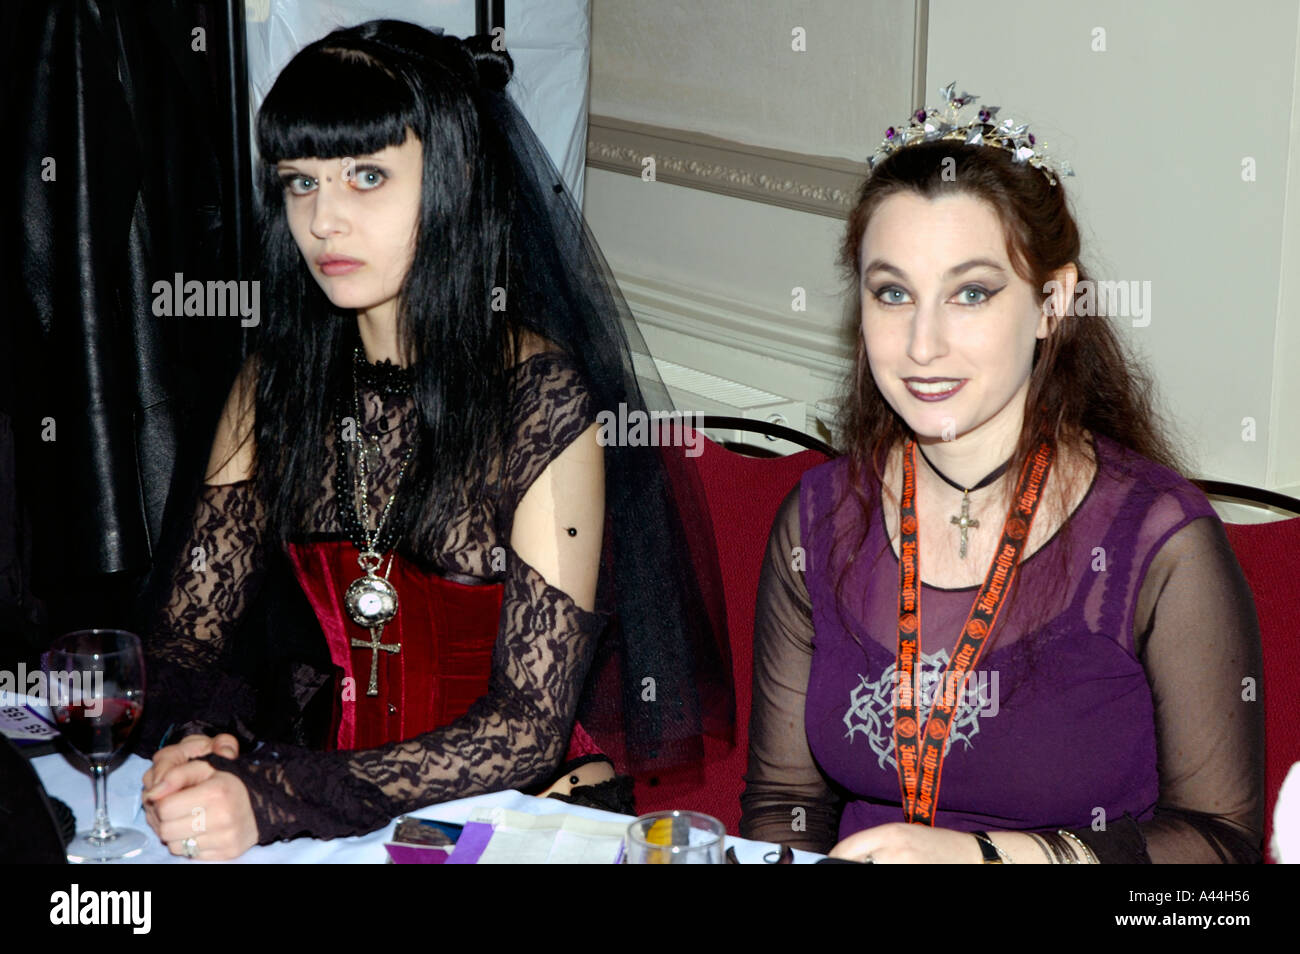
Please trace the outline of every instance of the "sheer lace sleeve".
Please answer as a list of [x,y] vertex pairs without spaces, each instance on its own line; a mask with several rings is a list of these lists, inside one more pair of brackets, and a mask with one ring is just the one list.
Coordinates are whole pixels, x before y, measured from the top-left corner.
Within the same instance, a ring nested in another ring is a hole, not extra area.
[[1081,830],[1076,833],[1092,847],[1102,861],[1173,863],[1257,862],[1261,859],[1263,820],[1263,699],[1260,687],[1262,664],[1259,629],[1251,593],[1220,522],[1209,517],[1194,520],[1170,537],[1153,560],[1142,586],[1135,618],[1135,646],[1152,688],[1157,736],[1160,795],[1154,820],[1138,825],[1127,818],[1108,825],[1106,831]]
[[[505,552],[503,601],[488,690],[459,720],[414,738],[366,750],[317,752],[286,745],[266,744],[236,761],[207,756],[213,766],[237,775],[248,789],[262,844],[305,835],[328,838],[366,833],[387,824],[394,816],[439,802],[507,788],[524,789],[550,780],[566,752],[581,691],[608,615],[586,610],[508,545],[515,511],[531,485],[594,421],[591,401],[572,362],[560,354],[541,353],[517,366],[512,436],[504,458],[498,494],[491,521],[472,519],[458,536],[454,564],[472,572],[497,545]],[[553,536],[558,536],[564,507],[555,502]]]
[[813,631],[810,599],[801,570],[794,568],[795,547],[800,547],[799,490],[797,485],[783,502],[775,517],[760,578],[755,615],[753,697],[749,731],[749,762],[742,797],[741,836],[825,853],[835,844],[841,804],[812,757],[805,732],[804,709],[811,668]]
[[512,437],[503,469],[501,496],[498,506],[498,533],[504,540],[509,538],[515,512],[520,501],[538,477],[554,459],[595,421],[595,412],[591,398],[576,367],[564,354],[542,351],[517,367],[511,426]]
[[163,734],[174,725],[169,741],[178,741],[185,734],[219,728],[247,735],[241,724],[251,719],[254,695],[246,683],[223,668],[223,657],[232,631],[255,596],[265,574],[264,537],[266,514],[250,479],[229,484],[203,486],[196,503],[189,539],[180,553],[171,580],[168,601],[156,619],[146,642],[147,696],[139,749],[143,755],[156,749]]
[[549,777],[565,753],[579,694],[606,616],[581,609],[567,595],[546,583],[539,573],[512,552],[508,554],[501,632],[494,653],[489,692],[454,723],[416,738],[368,750],[322,753],[285,745],[264,745],[249,756],[233,761],[208,755],[213,766],[237,775],[249,789],[261,844],[304,835],[327,838],[361,834],[381,827],[395,816],[433,803],[508,788],[525,788]]

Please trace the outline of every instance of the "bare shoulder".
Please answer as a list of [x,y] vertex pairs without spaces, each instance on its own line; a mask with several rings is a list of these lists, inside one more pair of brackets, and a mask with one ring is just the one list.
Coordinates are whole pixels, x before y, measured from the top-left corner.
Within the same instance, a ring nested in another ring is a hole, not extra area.
[[511,534],[511,548],[539,572],[550,585],[566,593],[583,609],[594,610],[597,576],[603,539],[604,495],[604,471],[603,450],[598,441],[598,427],[594,424],[585,430],[542,470],[522,497],[515,512]]
[[254,354],[245,361],[232,386],[219,419],[204,482],[211,485],[229,484],[251,477],[255,455],[254,436],[255,400],[258,369],[258,355]]

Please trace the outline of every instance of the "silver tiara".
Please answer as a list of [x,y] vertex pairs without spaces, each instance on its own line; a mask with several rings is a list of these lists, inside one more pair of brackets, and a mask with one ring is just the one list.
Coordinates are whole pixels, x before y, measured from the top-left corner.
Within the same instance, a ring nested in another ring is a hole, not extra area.
[[967,92],[956,95],[955,82],[939,89],[944,101],[944,106],[917,110],[909,119],[908,125],[901,128],[889,127],[881,144],[869,159],[869,165],[873,170],[877,163],[904,148],[924,142],[939,140],[958,140],[970,145],[997,147],[1010,152],[1014,162],[1025,162],[1041,171],[1053,186],[1057,185],[1058,177],[1075,175],[1069,162],[1054,159],[1047,154],[1044,143],[1038,142],[1026,124],[1008,118],[998,121],[996,117],[1000,107],[984,106],[970,112],[978,97]]

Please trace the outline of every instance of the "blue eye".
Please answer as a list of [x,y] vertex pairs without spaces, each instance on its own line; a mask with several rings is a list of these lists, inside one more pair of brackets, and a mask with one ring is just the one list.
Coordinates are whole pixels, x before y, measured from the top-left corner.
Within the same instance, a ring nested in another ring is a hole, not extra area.
[[882,304],[888,306],[905,304],[908,300],[907,292],[898,286],[894,285],[888,285],[876,290],[872,293],[874,298]]
[[368,165],[357,165],[353,171],[352,180],[360,191],[371,191],[379,187],[387,178],[385,173],[376,166]]
[[[997,293],[977,284],[971,284],[960,289],[957,294],[956,303],[968,307],[980,306],[988,302]],[[909,293],[898,285],[887,285],[873,291],[871,296],[884,306],[899,306],[912,303]]]
[[297,174],[286,174],[280,176],[280,180],[284,188],[294,195],[305,195],[307,191],[301,191],[294,188],[293,184],[299,180],[314,181],[308,177]]
[[968,298],[964,298],[958,303],[966,305],[977,305],[982,304],[990,299],[991,293],[983,287],[978,285],[969,285],[962,288],[957,295],[964,296],[968,293],[974,293],[981,296],[974,300]]
[[[377,166],[366,164],[357,164],[347,171],[346,177],[358,191],[372,191],[380,187],[387,179],[387,174]],[[283,187],[296,196],[306,195],[319,184],[317,180],[297,173],[286,173],[279,177]],[[311,184],[308,186],[297,186],[300,181]]]

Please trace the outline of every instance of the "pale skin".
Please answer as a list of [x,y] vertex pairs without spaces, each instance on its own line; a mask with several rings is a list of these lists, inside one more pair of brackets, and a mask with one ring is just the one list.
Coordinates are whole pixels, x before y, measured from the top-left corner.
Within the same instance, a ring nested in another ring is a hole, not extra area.
[[[373,154],[342,159],[300,158],[279,163],[289,227],[314,278],[337,307],[355,309],[365,355],[372,363],[386,359],[405,367],[408,358],[400,352],[396,324],[399,290],[413,257],[422,175],[422,143],[408,130],[406,141]],[[517,507],[510,543],[515,553],[585,610],[594,609],[604,518],[604,460],[594,424],[561,452],[535,480]],[[258,833],[247,789],[237,777],[196,759],[208,754],[238,758],[238,740],[225,734],[214,737],[193,735],[158,751],[143,779],[147,821],[173,854],[184,854],[183,840],[194,837],[201,860],[236,858],[258,842]],[[214,486],[250,477],[255,449],[252,442],[254,362],[242,370],[227,400],[212,448],[206,482]],[[614,776],[608,763],[589,763],[542,793],[566,793],[577,785],[594,784]],[[344,274],[328,275],[316,260],[327,253],[359,260],[362,266]],[[525,340],[522,359],[543,348],[543,341]],[[202,831],[195,831],[196,819],[202,819]]]
[[[1057,284],[1045,308],[1041,293],[1016,273],[1008,256],[1003,230],[992,206],[964,194],[932,200],[905,192],[884,200],[871,220],[863,237],[860,267],[862,291],[861,326],[873,378],[888,403],[900,415],[937,469],[964,486],[972,486],[1012,455],[1023,422],[1035,341],[1048,336],[1073,295],[1078,275],[1072,262],[1052,274]],[[962,495],[936,475],[916,454],[916,496],[920,539],[919,562],[923,583],[952,589],[981,584],[991,561],[1017,474],[1008,474],[970,497],[970,514],[981,526],[969,532],[967,558],[958,557],[960,531],[948,519],[959,513]],[[900,822],[865,829],[842,840],[830,851],[833,857],[878,863],[980,863],[983,855],[974,836],[954,830]],[[1082,499],[1096,470],[1090,452],[1061,446],[1024,551],[1026,558],[1047,542]],[[886,531],[898,552],[897,495],[902,485],[902,447],[890,454],[884,474]],[[1015,863],[1049,863],[1044,851],[1024,832],[989,832],[991,840]],[[908,389],[907,378],[935,378],[965,381],[961,388],[945,400],[926,402]],[[1053,505],[1063,488],[1067,506]]]

